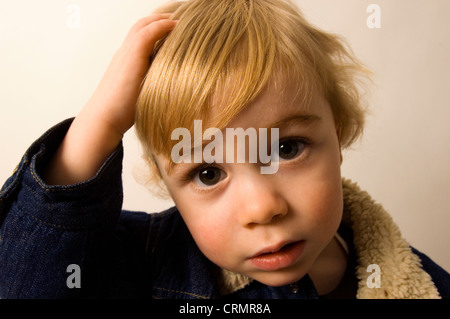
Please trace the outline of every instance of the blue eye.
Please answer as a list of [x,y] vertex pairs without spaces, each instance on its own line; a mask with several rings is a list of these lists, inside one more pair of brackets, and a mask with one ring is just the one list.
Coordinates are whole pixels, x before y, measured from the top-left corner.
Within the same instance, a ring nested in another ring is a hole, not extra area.
[[304,141],[300,140],[287,140],[283,141],[280,141],[279,148],[279,155],[280,159],[286,160],[290,160],[297,157],[298,156],[303,152],[307,145],[308,144]]
[[200,186],[212,186],[216,184],[222,180],[224,176],[224,174],[221,169],[220,169],[216,167],[208,167],[200,169],[195,175],[194,178],[195,183],[196,183]]

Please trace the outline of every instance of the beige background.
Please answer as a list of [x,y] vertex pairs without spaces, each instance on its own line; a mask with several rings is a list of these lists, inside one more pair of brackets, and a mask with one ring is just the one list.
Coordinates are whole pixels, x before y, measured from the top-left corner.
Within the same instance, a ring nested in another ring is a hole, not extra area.
[[[356,53],[376,74],[374,87],[369,98],[371,111],[364,140],[344,154],[343,175],[356,181],[389,211],[402,230],[403,235],[417,248],[425,252],[446,269],[450,271],[450,253],[448,247],[450,236],[450,104],[450,1],[446,0],[339,0],[297,0],[307,17],[318,26],[346,37]],[[0,185],[10,175],[26,149],[41,133],[62,119],[76,115],[92,93],[116,50],[130,27],[136,20],[148,13],[163,1],[124,0],[66,1],[62,0],[20,1],[2,1],[0,5],[0,148]],[[124,208],[152,212],[169,207],[171,202],[157,200],[133,178],[133,173],[142,170],[139,147],[132,130],[125,136],[124,187]],[[370,14],[365,11],[370,4],[377,4],[381,9],[381,28],[368,29],[366,21]]]

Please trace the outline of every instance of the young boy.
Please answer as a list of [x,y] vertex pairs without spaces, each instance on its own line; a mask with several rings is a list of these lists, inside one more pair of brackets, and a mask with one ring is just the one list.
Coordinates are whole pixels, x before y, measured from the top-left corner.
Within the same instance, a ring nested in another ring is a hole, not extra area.
[[[365,117],[355,82],[358,74],[365,72],[337,37],[323,32],[308,24],[292,4],[283,0],[192,0],[170,3],[155,14],[141,20],[131,29],[92,97],[74,120],[66,120],[48,131],[29,148],[13,176],[5,183],[0,194],[0,298],[140,297],[161,298],[446,298],[450,295],[450,275],[426,256],[409,246],[388,214],[354,183],[340,177],[341,149],[350,146],[362,132]],[[134,124],[156,183],[166,188],[177,206],[158,214],[122,211],[121,159],[123,154],[121,138]],[[79,271],[79,278],[69,275],[72,270]]]

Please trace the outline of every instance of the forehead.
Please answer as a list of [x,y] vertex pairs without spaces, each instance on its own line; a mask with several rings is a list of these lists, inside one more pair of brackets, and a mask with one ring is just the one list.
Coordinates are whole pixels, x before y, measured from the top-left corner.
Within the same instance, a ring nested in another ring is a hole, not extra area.
[[[293,85],[286,84],[286,82],[276,83],[278,82],[271,82],[256,98],[255,100],[248,105],[225,126],[231,128],[236,128],[240,127],[245,128],[251,127],[260,128],[269,128],[276,127],[282,129],[287,120],[292,119],[300,119],[299,123],[308,124],[319,120],[332,118],[332,114],[331,109],[328,103],[321,93],[317,90],[305,92],[301,92],[298,88]],[[212,106],[211,113],[212,117],[216,113],[220,113],[220,106]]]

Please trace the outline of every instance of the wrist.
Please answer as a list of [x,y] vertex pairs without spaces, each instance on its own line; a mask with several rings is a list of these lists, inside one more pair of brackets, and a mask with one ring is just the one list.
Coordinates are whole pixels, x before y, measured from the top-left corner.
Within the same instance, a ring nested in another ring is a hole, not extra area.
[[101,121],[95,121],[95,117],[86,117],[80,114],[73,122],[68,131],[61,144],[46,168],[43,173],[43,178],[48,185],[69,185],[82,182],[92,178],[97,172],[106,160],[113,152],[121,142],[123,135],[109,126],[105,123]]

